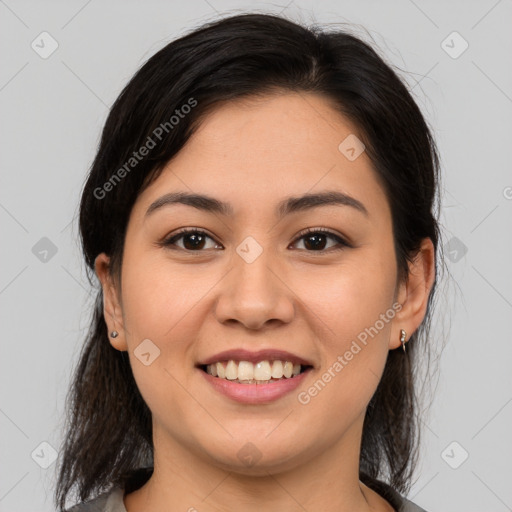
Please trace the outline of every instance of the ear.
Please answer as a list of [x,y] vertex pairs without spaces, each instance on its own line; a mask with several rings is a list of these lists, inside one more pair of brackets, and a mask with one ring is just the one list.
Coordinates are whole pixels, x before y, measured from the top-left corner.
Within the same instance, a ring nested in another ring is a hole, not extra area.
[[[110,271],[110,258],[104,253],[100,253],[95,260],[95,271],[101,283],[103,292],[104,316],[108,331],[109,336],[109,340],[112,346],[118,350],[123,351],[127,351],[127,346],[121,305],[116,287]],[[119,335],[115,338],[111,338],[110,333],[116,331]]]
[[422,242],[419,250],[413,261],[409,265],[409,272],[406,282],[400,283],[397,297],[397,301],[403,306],[395,316],[391,332],[391,338],[389,344],[389,349],[395,349],[401,346],[400,339],[400,332],[402,328],[406,333],[406,342],[418,328],[423,320],[425,316],[427,308],[429,295],[435,280],[435,250],[432,242],[430,238],[425,238]]

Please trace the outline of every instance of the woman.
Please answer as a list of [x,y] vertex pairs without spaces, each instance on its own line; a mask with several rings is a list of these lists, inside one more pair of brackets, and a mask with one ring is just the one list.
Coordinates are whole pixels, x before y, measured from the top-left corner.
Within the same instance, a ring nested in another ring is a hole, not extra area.
[[409,488],[417,455],[418,431],[414,371],[427,356],[426,343],[435,286],[439,230],[435,212],[438,187],[438,160],[434,141],[417,105],[399,78],[368,45],[347,33],[305,28],[275,15],[246,14],[215,21],[165,46],[138,71],[113,105],[81,200],[80,227],[85,261],[101,282],[91,327],[71,386],[68,429],[63,448],[55,500],[62,511],[74,486],[81,501],[72,511],[295,511],[408,511],[421,509],[403,497]]

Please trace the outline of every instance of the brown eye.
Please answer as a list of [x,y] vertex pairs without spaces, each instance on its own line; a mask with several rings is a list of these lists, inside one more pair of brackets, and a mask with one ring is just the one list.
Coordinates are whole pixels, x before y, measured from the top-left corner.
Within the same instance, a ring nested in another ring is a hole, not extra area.
[[[214,241],[214,246],[208,248],[214,248],[219,247],[213,239],[206,232],[195,229],[189,229],[187,230],[183,230],[164,241],[162,245],[166,247],[173,248],[173,246],[189,251],[200,251],[204,249],[207,243],[207,239]],[[176,242],[182,239],[184,244],[180,247]]]
[[[220,249],[221,247],[215,240],[204,231],[197,229],[185,229],[166,239],[161,245],[171,249],[179,249],[191,252],[201,252],[206,249]],[[307,252],[327,252],[331,249],[336,250],[350,246],[344,239],[332,232],[324,229],[316,228],[318,229],[309,229],[301,234],[294,243],[294,245],[303,240],[304,248]],[[214,244],[207,248],[208,240],[212,241]],[[329,239],[336,242],[328,247]],[[177,243],[181,240],[181,244]]]
[[325,251],[328,243],[328,239],[334,240],[336,243],[332,246],[327,248],[328,249],[335,247],[339,249],[345,247],[349,247],[349,244],[339,236],[327,230],[315,228],[317,229],[309,229],[298,238],[296,242],[303,240],[304,248],[309,252],[320,252]]

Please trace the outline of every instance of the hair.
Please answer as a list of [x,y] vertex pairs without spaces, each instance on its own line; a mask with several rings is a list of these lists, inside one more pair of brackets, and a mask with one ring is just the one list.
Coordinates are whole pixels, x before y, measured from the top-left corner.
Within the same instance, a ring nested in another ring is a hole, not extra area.
[[[340,113],[354,124],[389,201],[399,281],[408,279],[408,264],[418,252],[423,238],[431,238],[438,262],[438,221],[439,161],[435,142],[423,115],[402,80],[370,45],[343,30],[326,31],[315,26],[305,27],[279,16],[264,14],[242,14],[210,22],[167,44],[138,70],[113,104],[104,127],[98,149],[82,193],[79,220],[82,248],[90,282],[94,275],[95,258],[103,252],[111,257],[110,272],[119,282],[125,235],[131,210],[139,194],[158,177],[166,163],[179,152],[207,114],[227,101],[286,93],[313,93],[323,97]],[[90,325],[66,399],[66,431],[61,450],[55,501],[62,510],[73,487],[82,501],[116,485],[135,489],[152,474],[153,454],[151,414],[134,381],[128,354],[111,347],[103,312],[103,295],[99,286]],[[406,355],[400,350],[390,350],[382,377],[367,409],[363,427],[360,461],[360,478],[366,485],[383,478],[398,492],[408,492],[417,461],[420,431],[415,376],[419,362],[428,361],[432,305],[438,274],[438,264],[423,323],[408,341]],[[133,162],[133,153],[151,140],[157,142],[145,157]]]

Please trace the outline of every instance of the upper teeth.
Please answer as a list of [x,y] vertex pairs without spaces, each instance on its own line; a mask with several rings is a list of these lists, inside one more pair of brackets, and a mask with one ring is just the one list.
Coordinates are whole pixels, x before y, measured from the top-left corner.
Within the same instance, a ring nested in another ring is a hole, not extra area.
[[227,363],[219,362],[207,365],[206,372],[213,376],[230,380],[251,381],[249,380],[268,381],[272,378],[277,379],[284,377],[289,378],[298,375],[301,370],[301,365],[286,361],[275,360],[271,362],[267,360],[261,361],[256,364],[246,361],[239,361],[229,360]]

